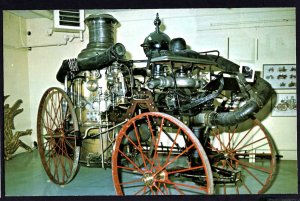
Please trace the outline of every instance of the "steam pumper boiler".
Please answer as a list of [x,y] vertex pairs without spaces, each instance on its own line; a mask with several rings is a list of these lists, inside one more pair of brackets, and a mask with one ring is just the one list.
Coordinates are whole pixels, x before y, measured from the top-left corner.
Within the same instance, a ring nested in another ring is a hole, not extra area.
[[[111,168],[116,194],[120,195],[137,194],[207,194],[228,192],[235,193],[263,193],[270,185],[275,167],[274,148],[271,139],[263,126],[255,116],[271,97],[272,87],[268,82],[258,76],[251,82],[246,81],[245,75],[239,71],[239,65],[221,56],[218,50],[203,52],[190,50],[184,38],[171,38],[160,30],[161,21],[157,13],[154,23],[156,29],[146,37],[140,47],[145,54],[146,60],[133,60],[126,58],[126,49],[124,45],[115,41],[117,19],[108,14],[88,16],[85,21],[89,31],[89,41],[86,48],[81,51],[77,58],[64,60],[56,76],[57,80],[64,85],[64,89],[50,88],[42,97],[38,117],[38,134],[40,154],[47,174],[56,183],[62,184],[70,182],[75,175],[78,163],[86,166]],[[58,174],[59,170],[47,163],[49,147],[53,143],[65,146],[67,151],[52,152],[59,157],[65,156],[70,162],[64,169],[62,179]],[[261,186],[250,189],[248,182],[258,182]],[[56,110],[63,111],[53,115],[47,109]],[[51,123],[61,114],[60,123]],[[263,180],[256,177],[257,172],[261,172]],[[136,67],[136,63],[143,63],[144,67]]]

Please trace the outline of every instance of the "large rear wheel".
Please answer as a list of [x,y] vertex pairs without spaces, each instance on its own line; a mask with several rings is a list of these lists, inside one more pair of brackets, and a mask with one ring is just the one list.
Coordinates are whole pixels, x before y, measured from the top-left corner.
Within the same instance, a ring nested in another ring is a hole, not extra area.
[[43,95],[39,106],[37,122],[37,136],[39,153],[44,168],[51,181],[57,184],[62,185],[71,181],[75,175],[77,170],[80,150],[80,143],[78,142],[79,132],[78,124],[73,105],[69,97],[62,89],[53,87],[48,89]]

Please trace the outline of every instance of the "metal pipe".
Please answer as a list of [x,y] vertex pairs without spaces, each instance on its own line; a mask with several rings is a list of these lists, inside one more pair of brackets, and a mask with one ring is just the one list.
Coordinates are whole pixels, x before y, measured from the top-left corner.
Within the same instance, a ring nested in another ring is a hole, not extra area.
[[81,138],[84,139],[87,137],[89,131],[93,129],[97,129],[100,127],[96,126],[94,126],[87,128],[85,131],[85,133],[83,137]]
[[[104,134],[122,125],[126,123],[128,120],[124,120],[124,121],[120,123],[115,125],[116,126],[111,127],[108,129],[104,131],[103,131],[100,133],[92,135],[91,138],[96,137],[100,135]],[[97,127],[90,127],[90,129],[95,129],[99,127]],[[87,135],[87,131],[86,133],[85,137]]]
[[[175,81],[172,77],[166,76],[168,77],[157,77],[149,81],[147,84],[150,89],[159,88],[163,88],[174,87],[175,85]],[[200,81],[193,78],[185,77],[176,77],[176,87],[183,88],[200,88],[201,86]]]

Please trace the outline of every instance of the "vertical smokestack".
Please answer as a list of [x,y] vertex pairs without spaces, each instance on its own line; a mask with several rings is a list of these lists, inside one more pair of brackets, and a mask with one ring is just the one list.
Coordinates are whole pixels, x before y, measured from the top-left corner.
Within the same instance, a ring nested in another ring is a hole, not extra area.
[[91,15],[85,19],[85,23],[88,27],[89,31],[89,43],[88,43],[86,48],[82,50],[77,59],[79,63],[80,62],[84,61],[90,58],[98,55],[102,53],[113,45],[115,44],[115,36],[116,26],[118,22],[114,17],[108,14],[101,14],[99,15]]

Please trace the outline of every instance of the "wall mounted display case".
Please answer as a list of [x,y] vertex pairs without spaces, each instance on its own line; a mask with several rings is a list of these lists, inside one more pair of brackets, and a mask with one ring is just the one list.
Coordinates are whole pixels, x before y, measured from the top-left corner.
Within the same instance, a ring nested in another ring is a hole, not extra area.
[[264,64],[263,67],[263,78],[269,82],[275,90],[276,89],[296,89],[296,64]]
[[297,114],[297,98],[295,93],[275,93],[277,94],[273,94],[272,99],[272,116],[296,116]]

